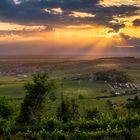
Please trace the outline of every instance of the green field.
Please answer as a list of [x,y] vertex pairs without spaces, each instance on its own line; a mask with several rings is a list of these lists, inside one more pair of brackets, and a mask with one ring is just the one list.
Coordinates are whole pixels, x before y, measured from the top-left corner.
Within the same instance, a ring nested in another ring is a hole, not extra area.
[[[86,61],[79,61],[57,62],[49,62],[49,63],[42,61],[44,62],[21,62],[17,64],[14,60],[14,62],[9,62],[7,66],[6,63],[3,68],[7,69],[8,68],[13,69],[18,67],[20,68],[24,67],[28,68],[29,66],[29,71],[28,73],[29,77],[26,78],[18,76],[0,76],[0,96],[5,96],[13,99],[22,101],[25,94],[26,93],[23,87],[25,82],[27,82],[30,78],[30,76],[32,72],[30,71],[31,67],[35,67],[46,68],[51,70],[50,76],[57,79],[58,83],[58,88],[55,93],[57,98],[56,102],[51,102],[47,103],[46,107],[47,111],[55,112],[57,108],[60,103],[60,96],[63,91],[64,96],[67,97],[72,97],[77,98],[80,106],[80,111],[81,111],[87,108],[91,108],[94,106],[98,108],[103,111],[107,110],[106,109],[106,101],[110,99],[113,103],[124,104],[128,98],[132,98],[135,96],[133,95],[128,95],[102,99],[95,99],[96,97],[110,95],[110,91],[112,90],[106,83],[102,82],[91,82],[88,80],[83,80],[80,84],[78,80],[72,80],[71,77],[76,77],[80,75],[81,76],[87,74],[95,74],[93,73],[100,70],[115,69],[125,71],[130,76],[134,83],[139,83],[140,81],[140,59],[120,58],[110,58],[106,59],[102,59]],[[63,84],[63,87],[61,87],[61,84]],[[81,98],[80,96],[82,96],[82,100]]]
[[[68,97],[68,98],[72,98],[73,97],[77,99],[79,106],[81,114],[84,112],[82,111],[90,108],[95,107],[104,112],[106,111],[107,107],[106,103],[108,99],[109,100],[110,100],[114,103],[122,104],[125,103],[128,98],[133,98],[134,96],[135,95],[130,95],[114,97],[102,99],[95,99],[96,97],[101,96],[110,95],[111,88],[105,83],[101,82],[94,82],[84,81],[80,84],[76,81],[61,80],[60,84],[59,82],[58,85],[57,90],[55,93],[55,94],[57,98],[54,102],[46,102],[46,111],[52,113],[54,112],[55,113],[60,103],[60,98],[62,91],[63,93],[65,98]],[[23,87],[24,86],[24,82],[14,83],[15,78],[17,80],[15,77],[11,77],[9,76],[9,81],[12,83],[7,83],[3,80],[5,79],[3,76],[1,83],[3,82],[4,83],[0,85],[0,96],[5,96],[9,98],[11,98],[18,104],[22,102],[23,98],[26,93]],[[63,83],[63,88],[61,87],[61,83]],[[82,99],[78,96],[81,96],[82,94]],[[105,90],[107,91],[105,92],[101,92]],[[8,77],[6,77],[6,79],[7,81]],[[12,81],[13,79],[13,83]]]

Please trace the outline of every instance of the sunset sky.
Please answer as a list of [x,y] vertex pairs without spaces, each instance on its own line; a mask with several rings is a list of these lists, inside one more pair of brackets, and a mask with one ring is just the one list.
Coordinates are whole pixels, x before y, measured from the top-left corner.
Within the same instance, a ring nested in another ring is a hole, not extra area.
[[50,54],[64,54],[91,55],[105,54],[120,55],[140,55],[140,0],[0,0],[0,54]]

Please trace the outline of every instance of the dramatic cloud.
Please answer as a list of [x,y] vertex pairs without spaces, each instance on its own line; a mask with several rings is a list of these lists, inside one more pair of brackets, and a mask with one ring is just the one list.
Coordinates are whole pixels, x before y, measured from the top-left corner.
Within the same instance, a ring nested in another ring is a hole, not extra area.
[[[67,44],[73,43],[72,46],[75,46],[75,43],[78,46],[86,46],[77,50],[83,52],[105,49],[107,47],[113,50],[111,47],[115,47],[116,46],[121,49],[121,47],[127,48],[134,47],[139,47],[140,41],[140,4],[139,0],[0,0],[0,43],[4,43],[7,39],[9,43],[13,42],[17,45],[17,41],[32,41],[36,39],[41,42],[47,39],[46,44],[42,44],[44,45],[49,44],[49,46],[65,46],[71,46]],[[42,43],[36,43],[37,45]],[[81,42],[82,39],[84,43]],[[31,44],[28,45],[33,45],[33,43]]]
[[70,1],[63,0],[59,1],[55,0],[48,1],[50,0],[24,0],[16,1],[17,4],[11,0],[1,0],[0,3],[0,18],[2,21],[15,22],[20,24],[37,25],[41,25],[62,26],[71,25],[90,24],[94,24],[107,26],[114,29],[116,31],[117,31],[125,26],[123,23],[112,23],[109,21],[113,20],[114,16],[126,17],[135,15],[135,12],[140,8],[132,5],[125,5],[105,7],[106,6],[99,5],[100,1],[101,0],[68,0]]
[[134,19],[133,25],[136,26],[140,26],[140,19],[136,19],[135,21]]

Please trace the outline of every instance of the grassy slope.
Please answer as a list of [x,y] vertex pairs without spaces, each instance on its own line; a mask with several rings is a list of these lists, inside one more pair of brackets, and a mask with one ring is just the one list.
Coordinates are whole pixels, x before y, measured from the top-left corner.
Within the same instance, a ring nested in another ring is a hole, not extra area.
[[125,71],[131,76],[132,76],[135,81],[140,81],[140,59],[133,58],[129,57],[131,58],[105,58],[94,60],[73,61],[57,62],[51,62],[47,60],[40,60],[36,59],[31,61],[32,60],[25,60],[19,61],[13,60],[15,61],[4,60],[0,60],[0,71],[3,70],[13,70],[17,68],[23,70],[28,73],[32,73],[35,68],[39,68],[43,71],[45,71],[49,70],[50,74],[51,74],[54,76],[60,77],[65,76],[67,77],[68,76],[80,74],[93,73],[99,70],[106,69],[117,69]]

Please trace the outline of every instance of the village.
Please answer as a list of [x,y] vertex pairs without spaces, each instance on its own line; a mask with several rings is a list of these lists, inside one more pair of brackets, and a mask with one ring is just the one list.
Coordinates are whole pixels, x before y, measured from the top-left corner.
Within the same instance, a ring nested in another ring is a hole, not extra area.
[[128,83],[118,83],[116,82],[111,84],[114,89],[125,89],[123,88],[127,89],[125,88],[130,89],[135,89],[139,90],[140,88],[140,84]]
[[140,93],[140,83],[138,84],[129,82],[125,83],[119,83],[115,82],[113,83],[109,83],[110,87],[115,91],[115,95],[119,95],[132,94]]

